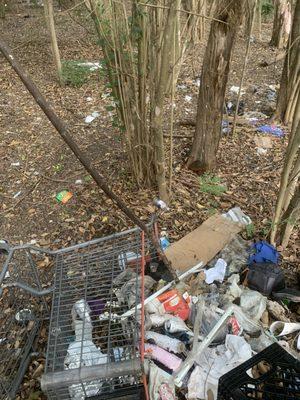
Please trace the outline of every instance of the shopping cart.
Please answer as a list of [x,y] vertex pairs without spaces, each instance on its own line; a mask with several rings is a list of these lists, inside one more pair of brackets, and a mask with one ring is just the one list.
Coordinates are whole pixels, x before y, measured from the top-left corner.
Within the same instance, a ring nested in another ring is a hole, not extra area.
[[[2,243],[4,266],[0,275],[1,328],[0,345],[0,400],[14,399],[32,356],[37,355],[36,342],[41,325],[45,325],[48,330],[48,342],[46,354],[45,372],[41,380],[41,386],[48,399],[67,400],[83,400],[87,398],[137,399],[143,397],[143,345],[143,304],[145,280],[144,268],[145,264],[156,259],[157,254],[149,240],[139,228],[127,231],[55,251],[45,250],[32,245],[9,247],[6,243]],[[130,316],[124,317],[127,310],[131,310]]]

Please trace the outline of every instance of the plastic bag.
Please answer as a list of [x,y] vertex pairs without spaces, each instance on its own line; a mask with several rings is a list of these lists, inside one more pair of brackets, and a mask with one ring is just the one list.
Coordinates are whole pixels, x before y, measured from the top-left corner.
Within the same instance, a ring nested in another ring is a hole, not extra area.
[[263,313],[266,309],[267,303],[267,298],[262,295],[258,292],[250,290],[244,290],[241,295],[240,300],[240,306],[243,312],[244,312],[251,318],[256,321],[259,321]]

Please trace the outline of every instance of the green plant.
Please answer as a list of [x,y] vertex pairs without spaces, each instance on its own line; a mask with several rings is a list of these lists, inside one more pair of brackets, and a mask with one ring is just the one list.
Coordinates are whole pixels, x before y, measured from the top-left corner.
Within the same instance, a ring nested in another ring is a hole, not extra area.
[[262,2],[262,6],[261,10],[262,16],[267,17],[272,15],[274,11],[274,6],[271,0],[265,0]]
[[67,61],[63,61],[62,64],[62,78],[65,84],[68,85],[75,87],[80,87],[85,83],[87,82],[89,74],[91,73],[90,68],[90,66],[85,65],[84,66],[82,61],[69,60]]
[[207,173],[206,173],[199,178],[200,184],[200,190],[202,193],[206,193],[211,194],[216,196],[220,196],[223,193],[227,191],[227,187],[226,186],[221,184],[221,182],[220,178],[211,174]]
[[253,223],[249,223],[251,224],[246,225],[246,235],[247,239],[252,239],[254,237],[256,230],[255,225]]
[[53,165],[53,169],[56,173],[62,171],[64,167],[61,163],[56,163],[58,164]]

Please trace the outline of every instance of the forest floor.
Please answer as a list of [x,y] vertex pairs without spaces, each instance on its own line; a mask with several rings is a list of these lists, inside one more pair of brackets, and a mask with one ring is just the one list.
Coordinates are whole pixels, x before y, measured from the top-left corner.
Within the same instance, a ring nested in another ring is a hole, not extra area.
[[[64,247],[127,229],[133,225],[98,188],[62,140],[3,57],[0,58],[0,236],[13,244],[31,242],[52,249]],[[255,140],[261,136],[250,123],[239,124],[235,138],[228,134],[223,136],[218,156],[218,166],[214,173],[227,188],[226,192],[217,196],[201,191],[199,178],[185,168],[185,163],[192,141],[194,126],[182,126],[181,121],[194,120],[197,106],[198,80],[201,74],[201,66],[204,45],[197,45],[185,62],[177,85],[174,132],[174,170],[170,210],[161,217],[160,226],[166,228],[171,242],[178,239],[198,226],[215,211],[223,212],[236,205],[252,218],[255,230],[252,237],[266,237],[269,232],[277,194],[283,158],[288,136],[281,138],[269,136],[271,145],[266,154],[258,154]],[[117,129],[112,127],[112,118],[106,108],[110,103],[103,79],[97,70],[91,73],[86,83],[80,87],[60,87],[57,83],[42,8],[24,9],[20,8],[7,13],[6,18],[0,21],[0,30],[14,53],[60,117],[68,124],[75,140],[90,157],[99,171],[106,176],[109,184],[144,221],[149,221],[152,209],[152,203],[157,194],[155,190],[137,188],[128,173],[125,153]],[[245,111],[259,111],[271,116],[274,104],[267,99],[270,85],[279,85],[282,63],[276,63],[262,68],[261,63],[274,61],[279,52],[269,46],[271,23],[265,22],[262,26],[262,42],[252,42],[246,73],[243,98]],[[56,17],[59,48],[63,60],[79,60],[97,62],[102,59],[91,24],[83,23],[77,13],[71,16],[66,12],[58,12]],[[244,37],[240,35],[236,44],[229,76],[227,100],[234,101],[237,96],[229,90],[233,86],[239,86],[246,45]],[[282,253],[284,265],[294,279],[300,259],[300,231],[295,229],[288,248]],[[62,190],[70,190],[74,196],[65,204],[59,203],[54,197]],[[85,117],[96,110],[101,115],[89,124],[85,123]],[[169,127],[166,123],[165,129],[166,141],[168,144]],[[289,129],[282,127],[287,134]],[[170,102],[167,107],[169,113]]]

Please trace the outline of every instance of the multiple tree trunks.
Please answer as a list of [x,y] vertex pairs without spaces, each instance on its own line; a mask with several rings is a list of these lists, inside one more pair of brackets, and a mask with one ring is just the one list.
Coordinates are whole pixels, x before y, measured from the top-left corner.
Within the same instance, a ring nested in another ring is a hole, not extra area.
[[190,169],[198,173],[202,173],[213,168],[216,162],[216,156],[221,136],[223,110],[225,93],[228,77],[232,50],[235,40],[242,16],[244,1],[235,1],[227,0],[219,3],[215,15],[217,19],[224,22],[212,21],[210,33],[204,57],[202,70],[201,83],[199,92],[196,122],[196,128],[190,156],[187,164]]

